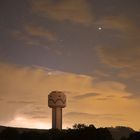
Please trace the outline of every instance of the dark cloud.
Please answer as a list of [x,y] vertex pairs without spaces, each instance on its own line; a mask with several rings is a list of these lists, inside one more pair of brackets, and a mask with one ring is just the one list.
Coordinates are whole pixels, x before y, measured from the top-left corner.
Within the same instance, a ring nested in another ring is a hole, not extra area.
[[97,100],[102,100],[100,101],[104,100],[106,100],[110,99],[105,97],[103,98],[97,98]]
[[104,119],[109,120],[107,119],[115,120],[119,120],[124,121],[123,116],[122,114],[92,114],[88,113],[76,112],[70,112],[64,115],[65,116],[70,119],[71,118],[75,119],[74,118],[77,120],[80,118],[86,120],[91,120],[89,121],[94,122],[94,119],[96,121],[98,119]]
[[26,110],[22,113],[29,116],[30,118],[30,116],[34,116],[46,114],[48,113],[44,110],[35,110],[33,109],[27,112]]
[[136,26],[137,24],[136,22],[129,18],[121,16],[106,16],[102,18],[98,21],[97,22],[96,24],[98,24],[103,27],[107,29],[113,30],[117,30],[122,33],[125,33],[125,36],[130,36],[130,34],[132,38],[133,37],[133,33],[137,33],[136,32],[138,33]]
[[[40,47],[44,46],[49,45],[52,43],[56,43],[54,42],[58,39],[57,38],[54,32],[49,29],[46,28],[48,27],[44,27],[40,25],[36,25],[28,23],[28,25],[26,22],[24,26],[23,24],[23,27],[19,30],[20,29],[11,30],[10,33],[12,37],[16,40],[18,40],[25,44],[26,46],[30,45],[28,46],[36,46]],[[49,47],[48,48],[49,50]]]
[[35,115],[37,116],[33,116],[30,118],[37,119],[45,119],[49,117],[45,115]]
[[31,104],[35,104],[37,102],[33,101],[7,101],[7,103],[14,104],[26,104],[24,105]]
[[99,93],[84,93],[86,94],[79,95],[72,97],[75,99],[80,99],[78,100],[83,99],[91,97],[99,96],[101,94]]
[[108,96],[97,98],[95,99],[101,101],[111,100],[116,97],[112,95],[108,95]]
[[42,0],[38,1],[39,0],[33,0],[31,1],[32,13],[34,13],[42,17],[49,18],[53,20],[60,21],[70,21],[70,22],[83,24],[85,25],[90,24],[93,18],[93,16],[89,8],[90,5],[89,4],[86,0],[79,0],[75,1],[73,0],[69,1],[69,0],[56,1],[52,1],[46,0],[47,1]]
[[110,98],[115,97],[112,95],[109,95],[105,97]]
[[25,27],[25,31],[29,36],[36,37],[41,37],[50,41],[55,41],[56,40],[55,33],[51,32],[53,31],[49,31],[49,29],[44,28],[46,27],[39,26],[35,25],[37,26],[33,25],[26,25]]
[[128,96],[122,96],[122,98],[128,99],[132,100],[130,99],[134,100],[139,97],[136,95],[130,95]]
[[66,113],[65,116],[84,116],[85,117],[86,116],[91,117],[95,117],[96,116],[97,118],[97,115],[87,113],[77,112],[68,112],[70,113]]

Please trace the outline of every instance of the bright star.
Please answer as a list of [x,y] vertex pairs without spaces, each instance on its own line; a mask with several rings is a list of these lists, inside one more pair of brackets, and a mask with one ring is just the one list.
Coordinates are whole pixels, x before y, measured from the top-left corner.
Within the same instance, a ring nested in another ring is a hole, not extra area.
[[102,30],[102,28],[100,27],[98,27],[98,30]]

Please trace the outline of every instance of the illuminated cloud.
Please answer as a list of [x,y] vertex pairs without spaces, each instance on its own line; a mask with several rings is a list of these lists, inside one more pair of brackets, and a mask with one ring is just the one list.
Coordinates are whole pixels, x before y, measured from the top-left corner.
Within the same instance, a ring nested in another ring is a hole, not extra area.
[[41,0],[32,0],[31,2],[32,12],[43,17],[52,19],[58,21],[69,21],[75,23],[88,24],[92,21],[93,17],[93,15],[91,15],[90,7],[89,6],[88,1],[84,0],[67,0],[57,1],[53,1],[45,0],[47,1]]
[[6,109],[1,108],[2,113],[3,112],[0,116],[0,122],[3,123],[9,122],[11,120],[16,116],[24,116],[28,118],[29,116],[35,118],[35,112],[37,116],[39,115],[43,115],[47,111],[50,117],[50,111],[47,107],[47,94],[53,90],[58,90],[71,91],[71,93],[76,93],[77,91],[81,91],[83,92],[92,90],[92,78],[88,76],[84,75],[79,75],[51,70],[51,75],[50,73],[50,69],[38,67],[21,67],[16,65],[0,63],[0,75],[1,76],[0,83],[1,83],[0,88],[0,98],[2,98],[1,105],[7,106],[6,107]]
[[140,79],[140,72],[139,74],[140,68],[140,47],[138,46],[124,46],[122,47],[102,47],[98,48],[98,52],[102,62],[108,65],[109,66],[119,69],[120,69],[119,76],[126,78],[132,78],[138,80]]
[[[125,85],[121,83],[114,81],[96,81],[93,77],[89,76],[63,72],[41,67],[23,67],[16,65],[0,63],[0,98],[2,99],[0,103],[1,106],[5,106],[5,108],[0,108],[1,113],[0,116],[0,123],[4,125],[8,125],[26,127],[51,128],[51,110],[47,106],[47,98],[48,94],[53,90],[61,90],[66,92],[67,96],[67,107],[64,111],[65,117],[64,116],[65,127],[70,126],[77,122],[89,123],[93,123],[97,126],[101,126],[118,125],[122,123],[125,125],[131,125],[136,127],[138,124],[132,125],[136,120],[138,123],[138,118],[134,120],[134,116],[138,116],[137,108],[139,108],[139,99],[131,100],[122,97],[132,95],[125,91]],[[108,98],[108,100],[99,100],[99,98]],[[94,97],[95,93],[101,93],[98,95]],[[110,116],[104,114],[114,114],[114,116],[108,115]],[[118,116],[117,114],[122,114],[122,116]],[[81,115],[78,115],[80,111]],[[84,117],[88,119],[84,120]],[[77,118],[74,117],[76,114]],[[75,112],[74,114],[70,112]],[[129,112],[126,110],[129,109]],[[47,74],[51,72],[51,74]]]
[[50,41],[55,41],[56,39],[55,34],[52,32],[40,26],[29,25],[31,26],[27,25],[29,26],[25,26],[25,32],[30,36],[37,37],[41,37],[46,38]]

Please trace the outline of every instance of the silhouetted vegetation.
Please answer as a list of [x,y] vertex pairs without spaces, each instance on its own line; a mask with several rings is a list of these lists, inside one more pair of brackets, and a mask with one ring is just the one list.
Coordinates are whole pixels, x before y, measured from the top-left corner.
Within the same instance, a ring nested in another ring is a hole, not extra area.
[[132,128],[123,126],[118,126],[116,127],[110,127],[108,128],[110,132],[115,140],[120,140],[121,138],[125,138],[129,136],[130,134],[135,132]]
[[[5,127],[0,133],[0,140],[114,140],[109,130],[114,129],[116,128],[95,128],[95,126],[94,125],[76,124],[74,126],[73,124],[73,129],[70,128],[66,130],[61,130],[53,129],[47,130],[31,129],[27,129],[15,128]],[[129,137],[126,137],[126,132],[125,135],[120,135],[123,137],[119,139],[122,140],[140,140],[140,132],[132,132]],[[115,129],[117,130],[118,129],[126,129],[127,127],[119,127]],[[130,129],[129,127],[128,129]]]
[[137,132],[130,134],[128,138],[124,137],[121,138],[121,140],[140,140],[140,132]]

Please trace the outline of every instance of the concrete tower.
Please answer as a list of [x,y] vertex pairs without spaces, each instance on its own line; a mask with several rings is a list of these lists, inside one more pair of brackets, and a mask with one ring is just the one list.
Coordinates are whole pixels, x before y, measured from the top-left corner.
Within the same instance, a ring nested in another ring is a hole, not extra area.
[[52,107],[52,128],[58,129],[62,129],[62,107],[63,109],[66,105],[66,97],[64,93],[60,91],[52,91],[48,96],[48,105],[51,109]]

